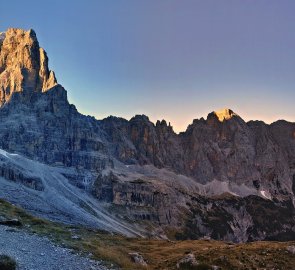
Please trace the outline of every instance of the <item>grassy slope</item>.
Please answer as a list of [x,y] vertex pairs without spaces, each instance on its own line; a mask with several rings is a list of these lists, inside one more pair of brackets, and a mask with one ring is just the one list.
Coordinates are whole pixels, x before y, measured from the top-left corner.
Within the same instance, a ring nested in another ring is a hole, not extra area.
[[[294,269],[295,261],[295,256],[285,250],[288,245],[295,245],[295,242],[257,242],[235,245],[218,241],[192,240],[194,241],[169,241],[145,239],[132,239],[96,230],[88,230],[84,228],[73,227],[67,226],[36,218],[28,214],[23,210],[8,203],[0,199],[0,216],[8,218],[19,218],[24,225],[24,229],[37,234],[46,236],[58,243],[71,248],[80,252],[92,253],[95,259],[102,259],[120,266],[124,269],[175,269],[177,261],[183,257],[185,253],[192,252],[195,254],[198,261],[219,266],[226,270],[235,269]],[[149,266],[146,268],[141,268],[130,260],[128,252],[140,252],[148,261]],[[79,236],[79,239],[72,239],[72,235]]]

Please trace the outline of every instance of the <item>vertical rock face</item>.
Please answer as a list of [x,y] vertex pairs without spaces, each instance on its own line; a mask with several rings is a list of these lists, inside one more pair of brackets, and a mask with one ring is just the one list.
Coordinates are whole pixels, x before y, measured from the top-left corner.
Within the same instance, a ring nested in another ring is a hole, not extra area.
[[48,59],[45,51],[40,47],[34,31],[32,30],[26,31],[19,29],[10,28],[5,33],[1,33],[0,38],[0,107],[8,101],[9,101],[13,93],[18,92],[23,92],[29,95],[35,92],[44,92],[57,84],[57,82],[53,71],[49,71],[48,66]]
[[172,127],[167,124],[165,120],[159,121],[158,120],[155,126],[146,115],[137,115],[129,121],[121,118],[111,117],[105,119],[101,121],[101,127],[106,132],[112,143],[114,149],[113,154],[120,160],[128,164],[139,164],[141,165],[152,164],[159,168],[168,167],[172,167],[176,170],[181,171],[183,168],[183,163],[180,163],[182,153],[181,152],[181,141],[179,136],[174,132]]

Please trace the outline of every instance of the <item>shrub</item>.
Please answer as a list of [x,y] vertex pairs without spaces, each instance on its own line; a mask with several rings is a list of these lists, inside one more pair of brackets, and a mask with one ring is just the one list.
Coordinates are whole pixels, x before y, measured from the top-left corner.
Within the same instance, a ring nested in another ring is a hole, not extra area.
[[211,266],[205,263],[200,263],[202,264],[197,265],[196,270],[210,270],[213,268]]
[[189,263],[185,263],[181,264],[179,269],[184,270],[212,270],[212,267],[209,265],[205,263],[201,263],[197,265],[192,265]]
[[15,270],[16,268],[16,264],[15,260],[10,257],[6,255],[0,255],[0,269],[3,270]]

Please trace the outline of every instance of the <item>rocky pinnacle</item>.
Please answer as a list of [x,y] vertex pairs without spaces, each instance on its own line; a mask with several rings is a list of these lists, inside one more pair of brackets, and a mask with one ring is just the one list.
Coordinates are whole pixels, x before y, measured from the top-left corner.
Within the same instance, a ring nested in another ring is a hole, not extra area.
[[23,92],[27,94],[30,94],[34,92],[44,92],[56,85],[57,83],[54,72],[49,70],[48,65],[48,58],[44,49],[40,47],[35,33],[32,29],[27,31],[20,29],[10,28],[5,32],[0,33],[0,106],[2,106],[8,101],[15,92]]

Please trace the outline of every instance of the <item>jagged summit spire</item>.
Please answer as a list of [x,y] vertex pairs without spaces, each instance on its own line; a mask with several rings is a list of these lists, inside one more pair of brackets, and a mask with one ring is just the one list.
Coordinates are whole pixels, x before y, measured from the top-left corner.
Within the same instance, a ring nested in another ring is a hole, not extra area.
[[1,106],[10,100],[12,93],[17,92],[31,93],[38,92],[44,92],[56,85],[57,83],[54,72],[49,70],[48,65],[48,58],[44,49],[39,47],[39,44],[34,30],[31,29],[27,31],[22,29],[10,28],[5,32],[0,33],[0,106]]

